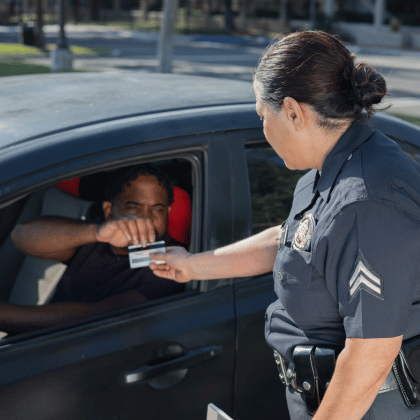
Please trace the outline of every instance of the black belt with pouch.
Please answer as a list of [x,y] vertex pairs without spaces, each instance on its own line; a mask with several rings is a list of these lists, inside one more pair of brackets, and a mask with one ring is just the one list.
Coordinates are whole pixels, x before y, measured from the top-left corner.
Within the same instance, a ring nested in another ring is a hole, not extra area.
[[[293,363],[287,361],[278,352],[274,351],[274,357],[278,368],[281,381],[285,386],[290,386],[300,393],[304,393],[308,414],[314,415],[319,406],[333,375],[337,357],[341,349],[310,346],[296,346],[293,352]],[[411,339],[405,340],[389,374],[381,388],[380,393],[387,392],[399,388],[406,405],[411,408],[419,407],[420,403],[420,335]]]
[[414,408],[420,405],[420,336],[417,336],[404,341],[397,357],[395,360],[392,368],[398,383],[398,385],[406,405],[411,408]]
[[341,349],[336,349],[312,346],[296,346],[293,352],[293,364],[286,361],[278,352],[274,351],[274,356],[279,372],[280,379],[284,385],[289,386],[289,385],[297,391],[304,394],[307,410],[310,415],[314,415],[320,404],[332,377],[335,365],[336,359]]

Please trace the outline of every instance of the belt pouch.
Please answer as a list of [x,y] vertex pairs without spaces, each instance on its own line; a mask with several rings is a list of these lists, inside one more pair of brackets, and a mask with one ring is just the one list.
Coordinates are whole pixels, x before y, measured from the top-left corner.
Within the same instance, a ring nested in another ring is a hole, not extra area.
[[339,349],[336,350],[332,348],[324,348],[316,347],[314,354],[315,366],[319,384],[318,383],[319,391],[319,398],[321,402],[333,375],[337,357],[339,353]]
[[294,349],[293,356],[296,373],[299,382],[299,386],[303,389],[308,413],[313,416],[318,408],[323,398],[330,381],[333,375],[337,357],[341,349],[326,348],[311,346],[298,346]]
[[299,382],[299,386],[302,387],[305,398],[306,405],[308,413],[313,416],[318,408],[320,403],[319,392],[319,383],[314,364],[314,356],[315,346],[296,346],[293,352],[293,359],[297,377]]
[[393,370],[395,375],[402,395],[406,405],[411,408],[414,408],[420,405],[420,335],[404,341],[398,355],[393,364]]

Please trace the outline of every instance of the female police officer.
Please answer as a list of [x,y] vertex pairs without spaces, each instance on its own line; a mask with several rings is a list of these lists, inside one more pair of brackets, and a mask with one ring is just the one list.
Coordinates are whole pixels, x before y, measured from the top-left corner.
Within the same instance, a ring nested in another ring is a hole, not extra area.
[[[264,133],[268,141],[290,169],[312,169],[298,181],[290,214],[283,227],[275,227],[235,244],[213,251],[192,255],[181,249],[174,249],[165,256],[156,253],[155,259],[166,259],[166,265],[150,265],[157,275],[181,282],[198,279],[251,276],[274,270],[275,289],[278,299],[267,309],[266,338],[274,352],[286,385],[289,410],[293,420],[309,419],[315,413],[314,420],[357,419],[402,420],[420,418],[420,407],[410,408],[405,404],[391,368],[404,339],[420,334],[419,316],[416,304],[420,296],[420,283],[416,286],[419,270],[420,243],[417,232],[420,225],[420,168],[389,139],[370,128],[367,120],[386,93],[385,81],[374,69],[362,63],[356,65],[348,50],[337,38],[322,32],[305,31],[289,35],[268,47],[261,59],[254,77],[257,112],[264,121]],[[336,348],[344,348],[335,360]]]

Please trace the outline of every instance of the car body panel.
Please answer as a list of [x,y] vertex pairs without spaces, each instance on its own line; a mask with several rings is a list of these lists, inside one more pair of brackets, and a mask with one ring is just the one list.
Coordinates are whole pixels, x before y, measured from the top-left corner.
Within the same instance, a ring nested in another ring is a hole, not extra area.
[[[73,418],[78,419],[134,419],[171,418],[175,413],[185,419],[195,420],[198,412],[204,417],[207,404],[213,401],[228,412],[232,411],[235,325],[232,294],[228,287],[224,289],[189,297],[186,303],[182,299],[149,309],[140,309],[131,313],[64,332],[59,332],[0,349],[0,418],[5,420],[22,419],[40,420]],[[163,363],[172,354],[164,352],[175,344],[182,347],[185,351],[210,346],[220,346],[223,352],[220,356],[184,371],[179,370],[142,383],[125,383],[125,374],[133,369],[152,363]],[[173,378],[177,373],[180,378]],[[157,356],[162,351],[162,357]]]
[[[197,111],[187,110],[158,115],[129,118],[71,130],[67,132],[58,133],[19,144],[0,151],[0,198],[34,182],[42,184],[43,180],[49,181],[61,173],[61,180],[72,177],[72,167],[79,172],[85,167],[91,169],[92,156],[95,156],[95,166],[105,165],[128,157],[139,159],[135,149],[141,145],[142,154],[147,154],[149,149],[146,143],[155,143],[160,141],[159,149],[163,151],[174,148],[173,144],[179,144],[182,149],[200,146],[199,136],[214,132],[236,131],[243,127],[243,121],[247,121],[246,128],[255,129],[261,125],[251,104],[244,105],[204,108]],[[184,138],[194,136],[189,142]],[[175,141],[182,137],[181,143]]]
[[239,350],[236,357],[235,415],[237,419],[260,418],[263,412],[265,420],[289,420],[285,395],[285,390],[279,379],[273,356],[273,351],[267,346],[264,335],[264,315],[268,306],[277,299],[273,287],[272,273],[250,279],[244,282],[236,283],[234,287],[235,301],[235,308],[237,320],[237,346]]
[[254,102],[254,96],[251,83],[205,77],[194,77],[165,74],[126,72],[118,74],[112,73],[82,73],[9,77],[0,81],[1,94],[8,100],[0,102],[0,128],[2,135],[0,139],[0,149],[32,138],[43,137],[50,133],[65,131],[69,129],[132,116],[149,115],[156,113],[185,109],[197,109],[204,106],[247,103]]

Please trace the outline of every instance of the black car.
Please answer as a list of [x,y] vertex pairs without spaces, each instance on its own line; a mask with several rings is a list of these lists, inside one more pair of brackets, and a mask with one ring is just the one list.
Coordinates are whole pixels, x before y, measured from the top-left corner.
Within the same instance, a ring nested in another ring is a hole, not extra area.
[[[22,304],[46,304],[64,267],[22,255],[13,246],[9,235],[16,224],[41,214],[58,214],[85,218],[94,217],[95,203],[102,199],[103,179],[116,168],[151,161],[168,173],[191,200],[192,224],[187,246],[194,253],[223,246],[280,223],[287,217],[295,184],[302,173],[289,170],[265,141],[260,120],[256,111],[251,83],[211,78],[135,73],[82,73],[4,78],[0,83],[3,100],[0,104],[0,301]],[[264,311],[275,298],[271,272],[255,278],[225,279],[189,283],[183,293],[54,328],[48,328],[0,340],[0,420],[99,419],[205,419],[208,403],[213,403],[236,420],[254,419],[288,419],[283,389],[280,383],[271,351],[264,341]],[[420,129],[388,115],[380,114],[373,118],[372,125],[396,140],[413,159],[420,160]],[[58,187],[78,179],[79,198]]]

